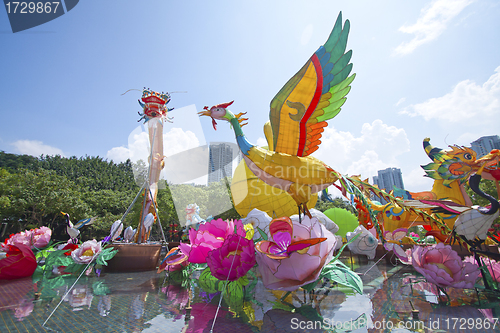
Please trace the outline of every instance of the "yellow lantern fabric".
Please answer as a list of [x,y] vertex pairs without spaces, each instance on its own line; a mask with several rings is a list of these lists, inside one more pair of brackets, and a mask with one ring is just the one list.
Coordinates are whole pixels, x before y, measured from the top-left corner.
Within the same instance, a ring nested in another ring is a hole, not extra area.
[[[297,213],[297,204],[289,194],[275,187],[268,185],[253,174],[243,159],[237,167],[233,176],[231,189],[234,205],[237,211],[242,217],[246,217],[249,212],[255,208],[265,212],[273,218],[285,216],[291,216]],[[316,204],[318,198],[317,194],[313,194],[307,204],[307,208],[313,208]]]

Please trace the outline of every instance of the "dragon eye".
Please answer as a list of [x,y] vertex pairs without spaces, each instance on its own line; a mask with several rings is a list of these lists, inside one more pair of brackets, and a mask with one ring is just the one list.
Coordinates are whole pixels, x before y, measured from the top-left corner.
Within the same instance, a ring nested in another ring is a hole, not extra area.
[[472,159],[472,157],[470,153],[466,153],[463,155],[465,159],[470,160]]

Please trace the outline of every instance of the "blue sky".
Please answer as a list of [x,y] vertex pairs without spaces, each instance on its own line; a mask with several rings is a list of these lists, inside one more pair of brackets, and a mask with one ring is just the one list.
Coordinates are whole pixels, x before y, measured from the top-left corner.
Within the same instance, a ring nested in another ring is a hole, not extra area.
[[58,19],[28,30],[13,34],[5,10],[0,9],[0,117],[0,150],[17,154],[78,156],[98,156],[119,162],[134,154],[134,142],[129,142],[129,137],[139,125],[139,91],[124,91],[146,87],[159,91],[186,91],[172,94],[173,122],[165,124],[165,151],[168,155],[214,141],[234,142],[234,135],[228,124],[219,123],[218,130],[214,131],[209,118],[196,118],[195,110],[233,100],[233,113],[248,112],[249,125],[242,128],[251,143],[265,144],[262,126],[268,119],[270,101],[278,91],[326,40],[340,11],[352,23],[347,48],[353,50],[353,71],[357,75],[340,114],[330,121],[319,150],[313,154],[341,173],[371,178],[377,170],[393,167],[401,168],[406,189],[411,191],[430,190],[433,181],[424,178],[420,165],[430,162],[422,149],[422,140],[429,136],[433,145],[444,148],[451,144],[467,145],[481,136],[500,134],[500,4],[497,0],[373,1],[123,1],[118,2],[86,0]]

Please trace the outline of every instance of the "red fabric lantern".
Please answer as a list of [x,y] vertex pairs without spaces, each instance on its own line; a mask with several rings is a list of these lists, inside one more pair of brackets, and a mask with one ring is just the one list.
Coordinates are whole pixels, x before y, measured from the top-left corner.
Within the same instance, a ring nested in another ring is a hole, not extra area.
[[17,245],[9,245],[9,248],[7,252],[7,258],[0,260],[0,280],[4,279],[8,280],[32,276],[37,266],[37,263],[34,255],[31,249],[25,245],[19,244]]

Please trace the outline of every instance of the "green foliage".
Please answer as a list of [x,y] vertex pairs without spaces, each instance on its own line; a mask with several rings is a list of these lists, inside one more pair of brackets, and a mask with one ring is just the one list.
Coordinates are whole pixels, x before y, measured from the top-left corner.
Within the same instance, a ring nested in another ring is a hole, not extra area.
[[318,313],[317,309],[313,308],[313,306],[309,304],[305,305],[300,306],[302,307],[297,308],[295,312],[302,315],[308,319],[312,321],[318,321],[323,322],[323,317]]
[[234,281],[228,282],[225,281],[221,283],[226,286],[226,290],[223,295],[224,299],[231,308],[232,310],[237,312],[243,308],[244,292],[244,288],[238,280]]
[[212,294],[218,292],[222,292],[222,296],[225,301],[233,311],[238,312],[242,310],[245,298],[245,286],[249,285],[249,280],[247,276],[240,277],[238,280],[232,281],[219,280],[212,275],[208,266],[202,272],[198,281],[200,287],[207,293]]
[[11,174],[4,178],[0,179],[0,197],[6,197],[9,203],[7,209],[2,209],[0,218],[4,221],[14,223],[21,220],[25,225],[32,224],[38,227],[45,225],[53,228],[56,223],[56,219],[61,217],[61,211],[68,211],[83,215],[87,214],[90,210],[87,204],[83,201],[82,196],[76,185],[65,177],[56,175],[53,171],[44,170],[34,171],[23,169],[20,172]]
[[75,281],[73,277],[69,275],[63,275],[50,279],[46,279],[42,280],[41,287],[42,288],[40,288],[46,297],[50,295],[45,294],[47,293],[54,294],[50,296],[55,296],[57,292],[57,288],[67,285],[71,285],[71,283]]
[[200,287],[208,293],[212,294],[222,290],[223,286],[223,282],[214,277],[211,273],[209,268],[208,267],[204,269],[200,275],[199,279],[199,283]]
[[65,268],[64,272],[68,273],[72,273],[76,274],[81,273],[84,268],[85,270],[86,265],[74,263],[73,261],[73,263],[69,265]]
[[260,236],[262,239],[263,240],[268,240],[268,236],[267,235],[261,228],[257,227],[257,231],[259,232]]
[[58,155],[54,156],[41,156],[38,167],[49,170],[53,170],[59,175],[64,176],[73,181],[80,187],[91,191],[95,191],[107,189],[115,191],[124,191],[133,190],[136,186],[132,171],[132,164],[129,159],[125,163],[116,164],[112,161],[108,162],[99,157],[91,157],[87,156],[78,158],[74,156],[69,158],[64,158]]
[[93,295],[97,296],[106,295],[110,293],[109,287],[107,285],[104,281],[97,281],[92,284]]
[[[359,234],[354,235],[351,239],[340,248],[337,254],[330,262],[330,263],[323,267],[322,271],[317,280],[310,283],[301,287],[307,291],[312,291],[316,286],[319,281],[326,277],[336,282],[352,288],[362,294],[363,285],[359,276],[338,260],[344,249],[358,237],[362,234],[358,233]],[[343,275],[355,275],[353,282],[350,277],[342,278]],[[344,267],[348,269],[345,271]]]
[[8,172],[13,173],[17,172],[19,169],[24,168],[31,169],[35,169],[39,162],[37,158],[29,155],[20,155],[5,153],[4,151],[0,151],[0,168],[5,168]]
[[[142,183],[147,174],[146,164],[142,161],[132,164],[129,159],[123,163],[116,164],[112,161],[107,161],[99,157],[79,157],[43,156],[36,158],[32,156],[10,154],[0,151],[0,219],[8,224],[4,237],[22,231],[27,228],[46,226],[53,230],[53,239],[64,241],[68,239],[66,232],[65,220],[60,211],[68,212],[73,223],[85,218],[96,216],[95,224],[80,229],[80,239],[84,241],[90,239],[101,239],[107,236],[113,222],[122,218],[127,209],[140,189],[137,183]],[[157,201],[160,221],[166,235],[170,225],[183,224],[186,215],[177,216],[175,205],[181,209],[192,203],[197,203],[200,207],[200,217],[205,218],[211,215],[215,218],[230,219],[241,218],[230,201],[226,207],[221,207],[221,202],[227,202],[228,192],[230,199],[229,180],[223,180],[219,183],[214,183],[207,186],[179,185],[166,184],[160,180]],[[142,207],[142,192],[132,209],[123,221],[125,227],[130,226],[137,227]],[[134,173],[138,179],[136,183]],[[223,210],[227,211],[218,215]]]
[[96,263],[99,265],[102,265],[107,266],[107,261],[111,259],[115,256],[118,251],[112,247],[108,247],[103,249],[102,250],[99,254],[96,259]]
[[[408,235],[412,232],[413,232],[419,235],[419,238],[417,239],[414,238],[409,236],[407,236],[411,238],[415,241],[418,242],[422,242],[426,241],[426,236],[427,231],[423,226],[419,225],[415,226],[413,226],[408,229]],[[435,240],[434,241],[435,243]]]
[[[498,196],[497,192],[496,187],[493,181],[489,180],[482,179],[479,186],[480,190],[490,195],[498,200]],[[467,193],[471,199],[474,206],[475,205],[486,206],[490,204],[490,202],[476,193],[469,187],[468,182],[465,187]]]
[[241,277],[237,280],[237,281],[240,285],[245,286],[249,284],[249,280],[247,276],[245,275]]
[[339,197],[334,198],[332,203],[322,196],[317,200],[317,202],[314,209],[316,209],[322,212],[323,212],[331,208],[342,208],[347,210],[354,214],[356,214],[356,212],[353,206],[352,206],[346,201],[343,198]]
[[289,304],[277,301],[272,301],[269,303],[273,304],[273,309],[278,309],[283,310],[294,313],[296,310],[296,309],[293,305],[289,305]]
[[360,276],[351,270],[344,264],[340,260],[335,260],[324,267],[322,272],[322,276],[326,277],[331,280],[343,285],[352,288],[360,294],[364,293],[363,292],[363,284]]

